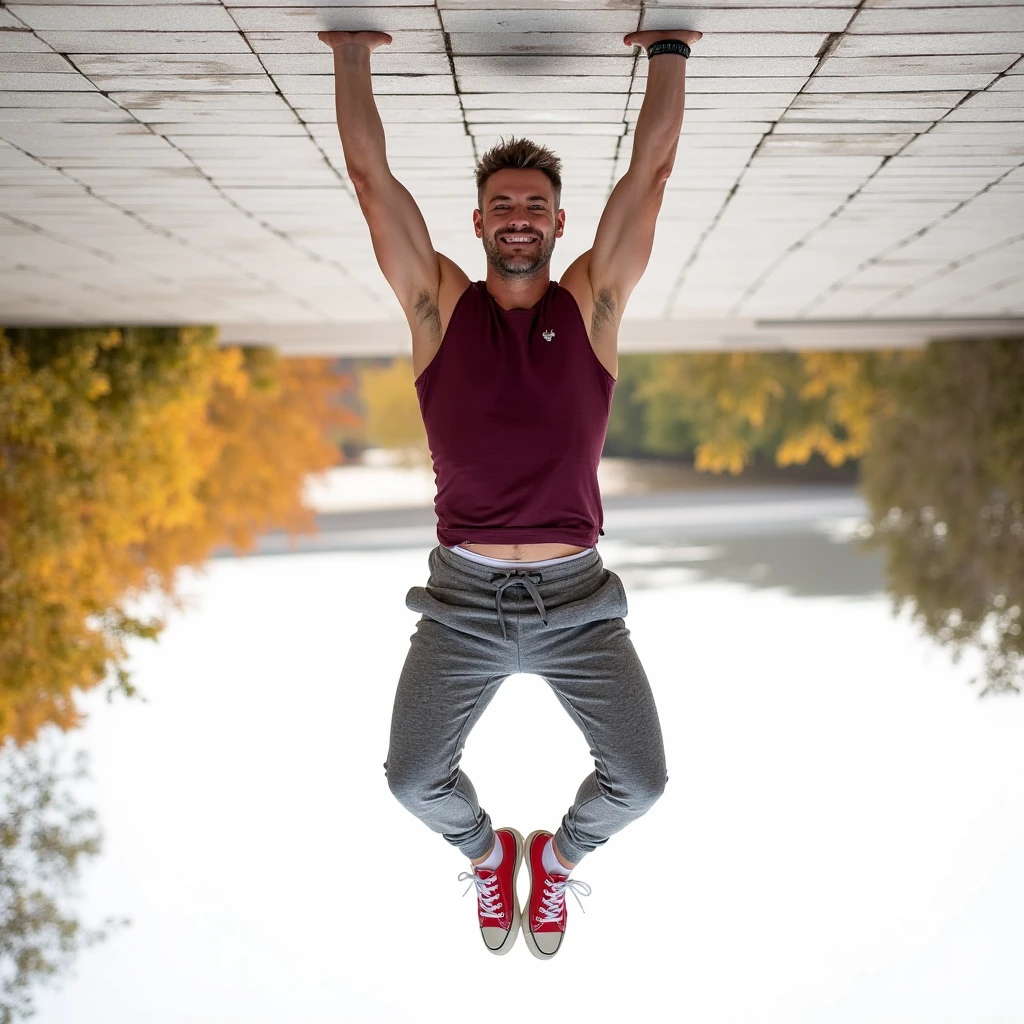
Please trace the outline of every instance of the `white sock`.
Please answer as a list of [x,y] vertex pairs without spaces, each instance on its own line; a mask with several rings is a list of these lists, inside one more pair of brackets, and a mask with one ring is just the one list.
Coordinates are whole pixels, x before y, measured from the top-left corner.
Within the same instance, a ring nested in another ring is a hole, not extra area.
[[496,870],[502,862],[503,858],[503,848],[498,836],[495,833],[494,842],[494,846],[491,852],[485,860],[474,865],[474,869],[478,869]]
[[553,837],[546,842],[542,853],[542,866],[546,872],[567,875],[571,873],[571,869],[561,863],[556,856],[553,849]]

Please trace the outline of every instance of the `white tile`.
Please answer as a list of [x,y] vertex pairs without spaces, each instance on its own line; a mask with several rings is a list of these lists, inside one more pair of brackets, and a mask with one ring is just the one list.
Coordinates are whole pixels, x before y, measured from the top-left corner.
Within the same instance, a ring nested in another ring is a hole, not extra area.
[[625,49],[620,57],[526,55],[464,56],[455,55],[454,60],[456,73],[461,77],[471,76],[569,76],[620,77],[629,79],[633,71],[633,59]]
[[846,27],[854,11],[853,4],[843,8],[772,7],[729,9],[647,6],[642,29],[692,29],[706,33],[753,32],[842,32]]
[[906,75],[983,74],[998,74],[1003,72],[1018,59],[1018,54],[1001,53],[979,55],[959,54],[953,62],[946,56],[883,56],[842,58],[833,56],[826,60],[818,72],[818,76],[843,76],[847,77],[887,75],[900,76]]
[[[713,77],[746,78],[798,77],[805,78],[810,75],[818,63],[816,58],[796,57],[771,56],[723,57],[692,60],[687,67],[687,81],[691,83],[694,79]],[[637,78],[646,78],[648,73],[648,63],[641,61],[637,69]]]
[[536,123],[546,124],[565,123],[613,125],[617,123],[620,131],[623,125],[624,105],[621,101],[618,108],[588,109],[556,109],[550,108],[538,109],[527,106],[510,108],[506,107],[496,108],[470,109],[465,112],[465,121],[470,124],[479,123],[490,123],[499,124],[505,121],[526,121],[531,120]]
[[178,122],[168,121],[151,124],[153,130],[166,138],[174,145],[182,145],[182,140],[202,136],[231,137],[238,136],[250,136],[254,138],[265,139],[270,138],[307,136],[307,129],[296,120],[275,122],[240,122],[229,120],[218,122]]
[[[610,106],[617,106],[621,107],[626,97],[622,91],[604,92],[595,89],[587,92],[541,91],[530,91],[530,102],[540,108],[548,108],[565,110],[606,108]],[[512,107],[523,102],[522,93],[517,91],[519,83],[515,83],[511,92],[506,81],[506,87],[491,92],[471,93],[463,91],[458,100],[466,110],[491,108],[496,105]]]
[[603,93],[620,94],[624,97],[630,87],[630,78],[626,76],[570,76],[564,77],[540,75],[504,76],[465,75],[459,77],[460,92],[483,94],[505,93],[511,88],[516,94],[561,92],[572,93]]
[[198,56],[185,53],[69,53],[68,57],[81,72],[89,76],[100,75],[112,76],[131,75],[264,75],[263,65],[255,54],[226,52],[219,54],[210,53]]
[[[788,92],[795,95],[808,81],[802,76],[788,76],[774,78],[760,77],[695,77],[688,79],[686,86],[687,103],[691,102],[691,98],[705,93],[716,94],[729,92],[747,94],[749,102],[755,102],[763,93]],[[637,78],[634,83],[633,93],[637,93],[645,87],[646,79]]]
[[190,58],[203,53],[215,53],[248,54],[250,50],[241,34],[237,32],[159,31],[69,31],[56,29],[39,31],[40,37],[56,50],[67,53],[119,53],[130,54],[153,53],[179,53]]
[[509,118],[497,122],[475,121],[468,122],[473,136],[505,134],[524,135],[530,137],[555,134],[566,134],[586,136],[611,137],[617,138],[624,135],[626,127],[623,123],[605,122],[556,122]]
[[[760,91],[755,95],[712,91],[695,93],[688,90],[686,98],[686,108],[687,112],[697,109],[718,110],[754,110],[762,103],[784,108],[792,102],[796,96],[796,89],[784,92],[776,90]],[[627,103],[627,109],[638,111],[644,98],[643,94],[631,94]]]
[[[518,6],[521,10],[534,10],[545,9],[588,12],[594,11],[631,9],[639,12],[642,0],[521,0]],[[455,10],[472,10],[482,7],[481,0],[437,0],[437,5],[442,11]]]
[[133,122],[132,115],[115,107],[102,110],[85,110],[76,107],[48,106],[43,113],[38,108],[22,107],[0,107],[0,123],[12,121],[37,123],[41,121],[54,122]]
[[965,109],[959,108],[951,112],[944,119],[949,122],[968,122],[975,123],[988,122],[992,123],[1009,122],[1018,122],[1024,120],[1024,112],[1019,104],[1015,104],[1011,107],[993,107]]
[[232,6],[227,8],[235,24],[245,32],[290,32],[313,33],[323,30],[359,31],[364,30],[386,31],[396,36],[403,30],[438,30],[437,12],[431,6],[389,7],[358,6],[286,7],[265,8]]
[[[330,52],[328,47],[312,32],[280,31],[263,31],[255,30],[244,33],[254,49],[259,54],[280,53],[315,53]],[[399,53],[444,53],[444,42],[440,27],[437,25],[428,30],[403,29],[392,34],[392,43],[375,51],[375,55]]]
[[931,129],[934,121],[903,122],[897,121],[873,122],[854,121],[844,122],[834,120],[814,122],[792,120],[788,118],[777,123],[774,128],[773,136],[797,134],[802,135],[868,134],[885,133],[894,134],[918,133]]
[[[196,109],[202,111],[230,110],[251,111],[288,110],[287,106],[279,95],[271,92],[231,92],[203,93],[183,91],[172,92],[134,91],[129,90],[122,92],[110,92],[110,99],[126,109],[139,110],[159,110],[166,109],[181,110]],[[131,79],[126,77],[120,80],[121,85],[130,87]]]
[[[453,80],[450,75],[382,75],[373,75],[373,89],[376,95],[430,94],[454,95],[455,91]],[[333,96],[335,92],[335,84],[333,75],[275,75],[274,80],[285,95],[314,95],[318,94]]]
[[637,30],[639,11],[610,10],[582,11],[570,9],[506,9],[466,10],[444,9],[440,12],[444,30],[451,33],[464,32],[483,33],[498,30],[518,33],[543,31],[564,32],[605,32],[625,34]]
[[[71,65],[60,55],[52,52],[36,53],[22,53],[9,53],[3,58],[2,71],[7,72],[57,73],[76,73],[75,68]],[[0,40],[6,33],[0,32]]]
[[105,30],[130,31],[201,31],[234,32],[238,29],[225,9],[218,4],[205,3],[183,4],[122,5],[34,4],[11,4],[8,9],[19,17],[24,24],[34,29],[87,30],[91,32],[101,32]]
[[25,29],[13,29],[0,32],[0,52],[7,53],[49,53],[50,49],[41,39],[29,30]]
[[95,87],[85,78],[77,73],[8,73],[0,70],[0,91],[95,91]]
[[[333,6],[350,8],[373,7],[396,8],[431,7],[434,0],[344,0]],[[305,8],[310,8],[309,0],[231,0],[230,6],[244,7]],[[109,0],[96,0],[96,2],[109,2]]]
[[943,32],[999,32],[1024,30],[1024,6],[982,6],[936,7],[918,9],[900,8],[890,4],[883,8],[863,8],[853,20],[848,30],[853,33],[883,34]]
[[922,75],[885,75],[854,77],[815,77],[808,82],[805,90],[808,94],[823,93],[891,92],[895,93],[920,91],[977,90],[987,88],[994,80],[994,75],[974,75],[964,74]]
[[150,75],[94,74],[89,77],[96,88],[109,93],[119,89],[130,89],[135,92],[158,92],[163,94],[176,92],[208,94],[219,93],[236,93],[253,94],[274,92],[273,82],[265,75],[227,75],[182,73],[177,75]]
[[[888,108],[894,105],[894,97],[872,92],[858,92],[853,90],[848,92],[825,95],[802,94],[793,101],[793,109],[823,110],[827,111],[840,110],[847,106],[862,108],[878,107]],[[948,110],[965,98],[966,91],[917,91],[905,93],[898,100],[898,104],[909,109],[921,107],[943,107]]]
[[24,91],[0,91],[0,107],[16,106],[38,108],[40,112],[39,117],[45,120],[45,110],[57,104],[69,108],[77,108],[84,111],[117,109],[116,104],[98,92]]
[[[375,51],[371,58],[371,70],[373,74],[429,74],[450,75],[450,65],[447,56],[442,48],[434,53],[412,53],[400,51],[390,52],[386,49]],[[333,56],[330,50],[324,48],[323,52],[304,54],[286,54],[268,53],[261,56],[262,63],[268,73],[274,75],[286,74],[301,75],[315,74],[322,75],[334,75]]]
[[128,108],[136,119],[160,132],[163,123],[182,123],[207,126],[211,131],[220,125],[227,126],[253,124],[293,124],[298,123],[295,113],[283,103],[277,109],[210,109],[195,107],[177,107],[170,105],[160,105],[154,108],[135,106]]
[[867,133],[862,135],[846,134],[822,135],[770,135],[765,139],[760,152],[765,156],[809,154],[818,155],[845,154],[868,155],[890,155],[900,150],[915,138],[912,134]]
[[895,55],[921,56],[926,55],[947,55],[957,57],[968,54],[1024,53],[1024,32],[923,32],[911,34],[861,35],[845,34],[831,55],[844,58]]
[[[860,121],[865,123],[884,124],[892,122],[904,122],[909,116],[920,120],[935,121],[947,115],[949,107],[910,107],[893,105],[888,107],[856,107],[844,105],[831,110],[827,109],[790,108],[785,115],[787,121],[829,124],[840,119],[847,121]],[[891,101],[897,104],[901,97],[897,97]],[[878,94],[883,95],[893,96],[893,94]]]

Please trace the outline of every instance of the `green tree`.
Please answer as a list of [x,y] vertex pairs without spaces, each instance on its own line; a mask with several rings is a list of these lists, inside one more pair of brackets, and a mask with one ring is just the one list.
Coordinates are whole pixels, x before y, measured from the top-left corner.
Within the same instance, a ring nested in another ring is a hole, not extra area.
[[907,606],[929,636],[952,647],[955,657],[972,648],[980,652],[984,665],[983,693],[1019,691],[1024,644],[1022,621],[1024,594],[1024,344],[1016,338],[933,343],[921,357],[890,372],[872,429],[872,442],[862,462],[863,491],[870,508],[872,539],[886,554],[888,585],[897,609]]
[[69,769],[52,729],[48,729],[38,742],[19,748],[10,737],[0,745],[0,1024],[33,1016],[32,990],[54,979],[68,966],[80,949],[105,939],[112,929],[129,922],[107,919],[101,928],[85,928],[75,915],[71,904],[82,863],[100,853],[102,837],[95,823],[95,812],[78,804],[72,784],[87,775],[87,761],[81,751]]

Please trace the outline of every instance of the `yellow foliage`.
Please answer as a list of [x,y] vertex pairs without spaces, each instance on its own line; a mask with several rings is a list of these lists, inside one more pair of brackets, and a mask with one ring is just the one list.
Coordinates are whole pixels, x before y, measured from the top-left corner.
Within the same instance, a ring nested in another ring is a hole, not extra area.
[[365,411],[366,439],[370,445],[401,451],[410,463],[429,463],[429,448],[415,389],[412,362],[407,358],[395,358],[389,365],[368,367],[360,374],[360,392]]
[[256,532],[272,527],[312,528],[312,518],[299,502],[304,475],[326,469],[339,460],[328,431],[352,418],[335,401],[345,382],[323,360],[281,360],[271,351],[216,347],[215,332],[207,328],[143,328],[126,330],[19,330],[0,335],[0,737],[26,743],[46,721],[68,729],[79,722],[74,696],[99,684],[113,671],[122,690],[133,692],[125,666],[127,637],[155,638],[164,624],[159,617],[141,621],[126,610],[133,598],[149,592],[176,606],[176,568],[202,564],[217,544],[251,545]]
[[683,353],[659,357],[657,371],[637,387],[637,396],[647,404],[648,436],[690,439],[698,470],[739,474],[759,451],[772,450],[779,466],[806,462],[817,453],[834,466],[863,455],[870,441],[870,427],[879,398],[878,373],[893,357],[889,352],[735,352],[727,353]]

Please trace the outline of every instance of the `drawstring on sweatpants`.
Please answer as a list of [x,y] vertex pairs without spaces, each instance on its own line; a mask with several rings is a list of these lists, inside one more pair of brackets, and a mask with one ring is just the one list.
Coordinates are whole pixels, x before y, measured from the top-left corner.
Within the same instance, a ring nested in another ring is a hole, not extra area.
[[518,584],[524,586],[531,597],[540,614],[543,624],[547,626],[546,610],[538,588],[536,584],[542,581],[542,573],[526,573],[517,570],[493,574],[489,582],[496,588],[496,605],[499,623],[501,627],[504,641],[508,639],[503,615],[502,598],[505,589]]

